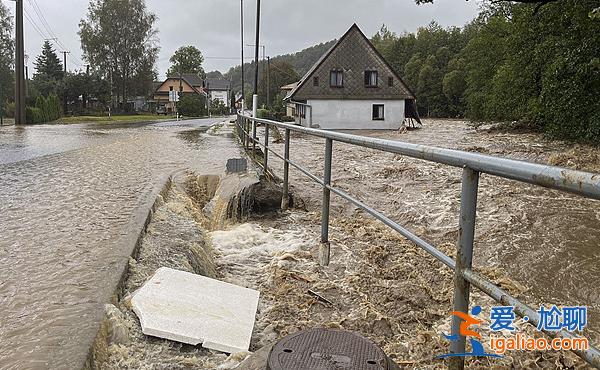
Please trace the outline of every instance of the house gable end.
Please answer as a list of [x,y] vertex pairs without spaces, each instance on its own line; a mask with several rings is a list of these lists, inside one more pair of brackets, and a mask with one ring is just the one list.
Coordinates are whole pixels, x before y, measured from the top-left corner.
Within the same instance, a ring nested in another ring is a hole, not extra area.
[[156,89],[155,93],[168,93],[172,85],[174,91],[179,91],[180,82],[184,88],[184,92],[194,92],[198,94],[202,93],[198,89],[193,86],[184,78],[178,79],[180,78],[169,77]]
[[[303,78],[296,88],[288,95],[291,100],[304,101],[312,99],[355,99],[359,100],[374,99],[386,99],[391,100],[414,99],[413,95],[398,75],[377,50],[355,23],[348,31],[313,67]],[[330,87],[330,71],[343,71],[343,87]],[[377,86],[373,87],[365,86],[365,71],[377,71]],[[392,83],[390,87],[390,77]]]

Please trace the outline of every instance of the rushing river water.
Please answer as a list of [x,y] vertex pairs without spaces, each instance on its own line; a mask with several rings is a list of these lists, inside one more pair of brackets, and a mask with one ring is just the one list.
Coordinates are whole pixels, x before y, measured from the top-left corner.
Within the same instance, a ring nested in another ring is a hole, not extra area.
[[[474,257],[474,268],[509,276],[530,289],[526,294],[529,304],[589,305],[591,335],[598,343],[600,336],[600,202],[556,191],[482,174],[480,181]],[[457,238],[461,175],[461,169],[335,142],[333,148],[333,184],[356,196],[435,244],[454,244]],[[470,151],[546,164],[551,163],[600,173],[600,149],[588,147],[578,147],[560,142],[546,140],[539,134],[475,130],[462,121],[427,120],[422,129],[408,132],[372,131],[350,133],[440,147]],[[292,134],[291,159],[322,176],[324,152],[324,140],[317,138]],[[318,210],[321,203],[319,186],[294,169],[290,173],[292,183],[303,198],[308,200],[310,208]],[[332,195],[332,217],[354,217],[357,208]],[[274,156],[270,156],[270,163],[275,172],[281,174],[282,162]],[[283,144],[272,144],[279,153],[283,153]],[[442,267],[432,259],[432,268]],[[335,238],[336,229],[329,232]]]
[[240,155],[232,139],[202,133],[216,119],[150,124],[112,125],[91,124],[14,127],[0,127],[0,278],[0,369],[79,368],[85,360],[102,313],[103,304],[109,301],[139,231],[139,224],[167,178],[176,171],[190,169],[200,173],[221,173],[228,158]]

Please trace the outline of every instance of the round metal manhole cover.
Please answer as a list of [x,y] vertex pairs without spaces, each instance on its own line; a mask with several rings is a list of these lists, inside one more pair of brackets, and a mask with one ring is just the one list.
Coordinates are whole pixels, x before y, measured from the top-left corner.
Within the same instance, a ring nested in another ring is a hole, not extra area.
[[287,336],[277,343],[271,351],[268,362],[268,370],[383,370],[391,369],[386,355],[379,347],[369,340],[356,333],[341,330],[329,329],[312,329]]

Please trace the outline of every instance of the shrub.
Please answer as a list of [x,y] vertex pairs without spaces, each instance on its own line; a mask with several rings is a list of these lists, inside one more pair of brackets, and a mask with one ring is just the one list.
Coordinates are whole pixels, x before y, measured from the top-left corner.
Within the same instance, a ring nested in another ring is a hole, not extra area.
[[26,109],[26,122],[29,124],[35,124],[44,123],[45,121],[41,109],[35,107],[27,106]]
[[13,102],[7,102],[4,106],[4,110],[3,112],[4,116],[10,118],[14,118],[15,116],[15,103]]
[[228,113],[228,109],[223,102],[219,99],[213,99],[211,102],[210,111],[212,115],[218,116],[225,115]]
[[35,107],[30,106],[26,107],[26,122],[29,124],[36,124],[54,121],[60,118],[62,114],[61,103],[60,99],[55,94],[51,94],[46,98],[40,95],[36,100]]
[[267,119],[270,117],[270,113],[269,110],[265,109],[258,109],[257,112],[257,118]]
[[295,122],[295,118],[291,116],[283,116],[281,119],[282,122]]
[[192,94],[183,94],[177,104],[179,114],[183,116],[192,117],[200,117],[206,115],[206,99],[200,95]]

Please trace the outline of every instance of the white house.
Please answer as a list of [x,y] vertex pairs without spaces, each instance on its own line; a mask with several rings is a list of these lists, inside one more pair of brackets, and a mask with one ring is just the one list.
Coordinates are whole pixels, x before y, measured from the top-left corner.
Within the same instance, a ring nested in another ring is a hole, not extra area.
[[208,93],[211,100],[220,100],[226,107],[230,107],[231,103],[230,95],[231,89],[231,81],[219,78],[207,78],[204,82],[204,90]]
[[406,118],[413,118],[419,121],[414,96],[394,70],[355,23],[324,56],[314,65],[294,88],[286,95],[286,103],[295,105],[296,124],[325,129],[398,129]]

